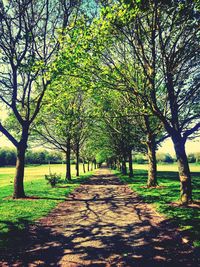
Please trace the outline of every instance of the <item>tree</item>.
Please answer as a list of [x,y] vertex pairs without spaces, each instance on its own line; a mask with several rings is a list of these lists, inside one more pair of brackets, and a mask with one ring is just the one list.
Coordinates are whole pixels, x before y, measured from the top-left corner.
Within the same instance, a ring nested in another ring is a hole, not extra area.
[[77,105],[77,110],[75,116],[76,125],[74,127],[72,134],[72,141],[74,144],[74,152],[76,156],[76,176],[79,176],[79,169],[80,155],[80,151],[86,140],[89,138],[91,129],[91,123],[93,123],[90,118],[92,109],[91,110],[90,96],[89,94],[85,92],[81,92],[77,97],[76,101]]
[[[104,21],[108,20],[113,29],[125,38],[127,44],[129,44],[129,66],[132,59],[143,69],[140,75],[145,76],[148,82],[145,90],[138,90],[137,84],[129,80],[129,88],[135,96],[140,94],[142,99],[147,103],[153,114],[159,118],[168,134],[172,139],[177,157],[181,187],[181,199],[182,203],[186,204],[192,200],[192,196],[191,177],[185,149],[185,141],[190,137],[200,128],[199,118],[199,91],[200,89],[198,65],[199,67],[199,26],[198,22],[199,16],[199,7],[197,1],[188,1],[184,2],[176,1],[153,1],[127,1],[122,7],[116,4],[104,10]],[[124,63],[125,71],[128,65]],[[110,12],[114,10],[113,15]]]
[[[52,78],[52,82],[48,92],[44,100],[43,113],[38,122],[37,131],[40,135],[42,139],[49,143],[51,147],[53,147],[62,151],[66,154],[67,167],[66,178],[71,180],[70,163],[70,157],[72,152],[74,152],[76,159],[76,174],[79,175],[79,164],[81,148],[88,137],[94,119],[93,112],[94,109],[90,99],[92,90],[90,73],[86,71],[81,71],[87,66],[87,54],[84,49],[89,45],[83,37],[89,26],[87,26],[88,20],[85,16],[80,16],[76,22],[76,27],[72,28],[62,36],[61,42],[62,48],[60,50],[56,59],[51,66],[53,66],[51,74]],[[84,163],[85,157],[81,152],[81,156]]]
[[[156,151],[158,146],[161,142],[167,138],[167,136],[163,130],[163,126],[157,117],[148,109],[148,105],[144,102],[140,95],[133,95],[132,92],[127,94],[126,102],[125,100],[124,103],[128,102],[129,106],[131,105],[132,111],[135,116],[134,117],[135,123],[139,129],[138,132],[138,140],[144,144],[146,148],[145,151],[147,155],[148,159],[148,174],[147,187],[153,187],[158,184],[157,179],[157,170]],[[137,76],[136,74],[137,87],[146,86],[146,82],[141,83],[141,76],[139,79],[140,81],[137,80]]]
[[0,99],[7,108],[9,113],[14,117],[20,130],[19,138],[15,138],[12,132],[6,129],[6,127],[0,122],[0,130],[13,144],[17,150],[17,154],[16,173],[14,181],[14,198],[21,198],[25,197],[24,186],[23,187],[25,154],[28,144],[28,140],[32,125],[41,107],[43,97],[47,88],[50,83],[50,78],[48,74],[48,69],[51,62],[59,47],[59,43],[57,37],[57,30],[60,28],[63,32],[69,22],[75,6],[75,2],[70,0],[64,1],[58,1],[48,0],[36,1],[32,0],[28,1],[18,0],[4,1],[0,0],[0,61],[2,65],[0,72]]
[[79,165],[80,149],[84,142],[88,133],[89,122],[89,104],[87,96],[83,89],[80,86],[79,80],[60,74],[59,76],[55,77],[44,99],[44,103],[42,109],[41,116],[39,116],[34,130],[38,135],[37,143],[41,141],[51,148],[62,151],[66,157],[66,179],[71,180],[71,169],[70,162],[72,151],[74,150],[76,157],[76,163],[77,177],[79,174]]

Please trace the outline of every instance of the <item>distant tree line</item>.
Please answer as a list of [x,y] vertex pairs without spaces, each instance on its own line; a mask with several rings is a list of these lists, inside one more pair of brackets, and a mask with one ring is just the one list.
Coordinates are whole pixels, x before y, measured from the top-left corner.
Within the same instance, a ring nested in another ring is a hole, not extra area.
[[[176,162],[176,158],[168,153],[157,153],[157,163],[164,163],[168,164]],[[139,164],[146,164],[148,163],[148,159],[147,159],[146,155],[145,155],[141,153],[137,153],[139,154],[135,154],[133,158],[133,162]],[[198,153],[192,153],[188,154],[188,162],[191,163],[200,163],[200,152],[196,152]]]
[[189,163],[196,163],[194,162],[199,163],[200,163],[200,152],[196,153],[192,153],[188,155],[188,159]]
[[[65,158],[63,153],[62,152],[49,150],[42,149],[37,151],[32,150],[28,150],[26,154],[26,158],[25,163],[26,165],[33,164],[49,164],[49,163],[53,164],[57,164],[66,163],[66,158]],[[2,147],[4,148],[0,148],[0,167],[5,166],[15,166],[16,162],[16,153],[15,149],[7,147]],[[105,160],[103,159],[95,161],[96,160],[88,158],[86,159],[80,158],[79,163],[82,163],[83,165],[84,172],[86,172],[86,168],[85,168],[84,164],[87,163],[87,169],[88,171],[93,169],[94,166],[96,169],[96,163],[101,163]],[[76,164],[75,154],[73,154],[70,160],[70,164]]]
[[14,149],[8,148],[0,148],[0,166],[13,165],[15,165],[16,161],[16,151]]
[[[62,153],[49,151],[45,150],[34,151],[32,150],[28,150],[26,154],[26,159],[25,163],[28,164],[48,164],[49,162],[55,164],[61,163],[63,162],[63,158]],[[10,148],[0,148],[0,166],[12,166],[16,164],[16,152],[14,149]]]

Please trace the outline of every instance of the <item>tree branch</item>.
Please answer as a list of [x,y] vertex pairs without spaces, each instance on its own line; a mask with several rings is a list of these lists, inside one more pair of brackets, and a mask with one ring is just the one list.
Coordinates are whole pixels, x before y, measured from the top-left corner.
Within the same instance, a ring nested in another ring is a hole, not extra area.
[[19,144],[17,140],[6,130],[4,126],[0,123],[0,132],[2,132],[12,143],[15,147],[18,147]]

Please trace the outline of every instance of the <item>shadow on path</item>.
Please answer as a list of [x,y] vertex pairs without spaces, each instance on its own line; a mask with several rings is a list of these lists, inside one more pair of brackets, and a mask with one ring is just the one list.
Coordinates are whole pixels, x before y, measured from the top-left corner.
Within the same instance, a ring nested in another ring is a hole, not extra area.
[[[18,229],[18,234],[21,238],[21,242],[12,245],[19,250],[11,249],[10,251],[2,252],[2,263],[0,259],[0,266],[64,266],[68,267],[87,266],[123,267],[134,266],[154,266],[198,266],[199,255],[187,244],[183,244],[181,237],[171,222],[163,218],[152,209],[150,205],[142,202],[127,186],[120,182],[118,178],[110,174],[109,170],[105,169],[101,169],[96,175],[79,187],[62,203],[46,217],[42,219],[35,225],[26,224],[26,229],[21,233]],[[16,233],[15,228],[12,233]]]

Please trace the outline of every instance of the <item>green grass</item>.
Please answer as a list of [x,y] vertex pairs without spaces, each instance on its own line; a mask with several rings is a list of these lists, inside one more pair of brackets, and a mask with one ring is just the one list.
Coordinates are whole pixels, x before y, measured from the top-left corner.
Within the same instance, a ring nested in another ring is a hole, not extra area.
[[[140,195],[145,202],[153,204],[157,211],[163,214],[167,218],[172,219],[175,224],[179,227],[180,231],[192,241],[194,246],[200,246],[200,210],[199,206],[189,207],[185,207],[176,205],[172,205],[172,203],[177,203],[179,200],[180,189],[180,185],[177,171],[174,170],[178,168],[175,164],[171,165],[158,165],[158,179],[159,187],[150,189],[145,188],[147,180],[147,171],[144,165],[134,165],[134,177],[130,178],[122,175],[117,171],[116,174],[135,191]],[[200,200],[200,165],[191,165],[193,190],[193,200]]]
[[[65,200],[66,196],[76,188],[80,183],[89,178],[92,174],[92,171],[85,174],[81,173],[80,177],[76,178],[74,177],[75,169],[74,167],[72,173],[73,175],[71,183],[62,183],[59,187],[53,188],[49,186],[44,178],[44,174],[48,174],[48,165],[43,166],[27,167],[25,177],[25,191],[27,196],[33,196],[37,199],[24,199],[14,200],[11,198],[13,191],[13,177],[14,169],[13,167],[5,168],[0,168],[0,238],[0,248],[12,246],[15,242],[13,241],[18,237],[13,236],[14,232],[22,230],[29,224],[48,214],[59,203]],[[64,165],[55,165],[51,166],[51,171],[59,173],[64,174]]]
[[[65,164],[53,164],[49,165],[31,165],[26,167],[25,170],[25,182],[34,180],[41,179],[45,174],[49,174],[49,168],[52,173],[54,173],[61,174],[64,178],[66,168]],[[11,184],[13,183],[13,179],[15,172],[15,167],[0,167],[0,187]],[[72,165],[71,168],[72,175],[76,176],[75,175],[76,171],[75,169],[75,165]],[[81,164],[80,165],[80,175],[84,173],[83,172]]]

